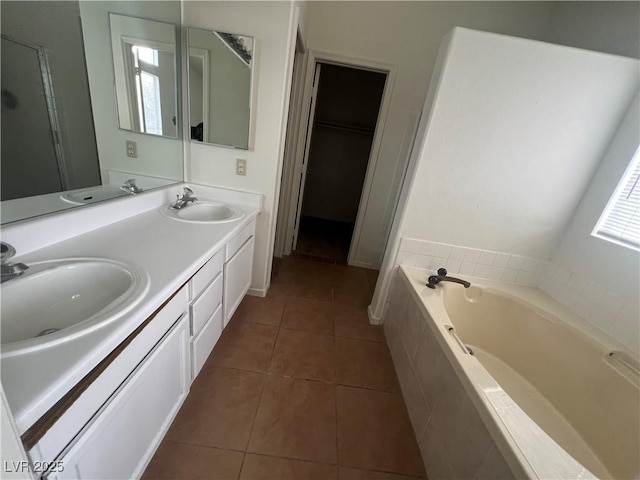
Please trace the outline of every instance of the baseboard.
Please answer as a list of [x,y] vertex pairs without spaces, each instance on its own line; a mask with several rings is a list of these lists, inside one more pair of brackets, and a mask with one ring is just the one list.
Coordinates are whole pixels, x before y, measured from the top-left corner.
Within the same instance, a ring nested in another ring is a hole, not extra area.
[[351,264],[351,265],[357,267],[365,268],[369,269],[373,269],[373,268],[370,262],[364,262],[356,261]]
[[255,296],[260,297],[266,297],[268,291],[268,287],[267,289],[261,289],[251,288],[247,291],[247,295]]
[[379,325],[383,322],[381,317],[376,317],[372,309],[370,304],[367,308],[367,312],[369,320],[370,323],[374,325]]

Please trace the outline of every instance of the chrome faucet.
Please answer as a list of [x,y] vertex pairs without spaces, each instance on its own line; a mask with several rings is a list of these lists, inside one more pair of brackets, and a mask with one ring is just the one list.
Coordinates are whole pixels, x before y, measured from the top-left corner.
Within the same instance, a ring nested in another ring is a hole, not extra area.
[[437,270],[437,275],[433,275],[428,277],[428,283],[425,285],[433,290],[437,284],[444,281],[462,284],[465,288],[469,288],[471,284],[464,280],[453,277],[447,276],[447,271],[444,267]]
[[126,180],[122,186],[121,185],[120,189],[132,195],[134,195],[143,192],[143,189],[142,189],[136,185],[134,177],[130,179]]
[[13,264],[8,261],[16,254],[16,249],[9,244],[4,242],[0,242],[0,264],[1,276],[0,283],[13,279],[23,274],[29,267],[22,263]]
[[193,196],[194,193],[193,190],[188,187],[183,187],[183,195],[177,197],[177,201],[170,206],[171,209],[180,209],[186,206],[190,203],[192,203],[198,200],[197,197]]

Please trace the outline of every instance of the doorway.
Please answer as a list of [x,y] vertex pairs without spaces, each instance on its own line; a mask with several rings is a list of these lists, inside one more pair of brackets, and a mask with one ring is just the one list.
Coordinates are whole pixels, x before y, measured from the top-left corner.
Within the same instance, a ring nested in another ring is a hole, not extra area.
[[361,197],[373,144],[387,78],[386,72],[329,63],[318,61],[315,66],[312,98],[305,143],[305,155],[296,210],[292,250],[295,256],[342,264],[348,263],[349,251],[361,201]]

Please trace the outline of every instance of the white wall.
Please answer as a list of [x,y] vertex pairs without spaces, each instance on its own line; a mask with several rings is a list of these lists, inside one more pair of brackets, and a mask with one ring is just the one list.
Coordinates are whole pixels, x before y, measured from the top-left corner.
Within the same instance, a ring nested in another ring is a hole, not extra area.
[[461,29],[455,33],[418,168],[416,172],[401,232],[403,236],[542,258],[548,258],[565,228],[626,109],[637,88],[637,61],[630,59],[534,41]]
[[[295,40],[294,5],[289,2],[207,2],[185,1],[183,7],[185,25],[253,36],[255,40],[253,76],[252,132],[249,151],[191,143],[187,144],[189,181],[264,194],[264,208],[257,221],[252,288],[254,293],[264,293],[269,285],[284,142]],[[235,176],[235,158],[247,159],[247,176]]]
[[637,306],[640,294],[640,255],[637,251],[617,245],[590,235],[593,229],[640,143],[640,101],[637,94],[620,127],[608,148],[579,205],[551,258],[556,263],[567,269],[599,282],[629,299],[636,299]]
[[640,99],[637,93],[583,196],[581,201],[556,248],[547,267],[540,272],[537,285],[549,294],[635,353],[640,356],[640,255],[637,251],[591,236],[591,232],[623,175],[640,142]]
[[640,57],[640,3],[632,1],[570,1],[566,2],[553,2],[553,9],[546,28],[541,38],[542,40],[565,45],[613,54],[631,57]]
[[397,73],[376,170],[365,214],[361,238],[355,257],[356,264],[376,268],[380,265],[393,215],[399,188],[440,44],[445,34],[456,25],[534,38],[538,38],[544,30],[552,6],[551,2],[308,2],[308,45],[310,49],[395,65]]
[[45,47],[47,52],[58,113],[58,118],[63,134],[63,146],[68,169],[71,188],[78,188],[100,184],[96,144],[94,136],[91,107],[79,19],[80,13],[78,1],[66,2],[2,2],[2,33],[16,39]]
[[[176,1],[91,1],[81,3],[80,10],[82,19],[87,65],[101,172],[105,179],[107,169],[113,169],[150,175],[170,179],[183,180],[182,140],[172,139],[119,130],[114,85],[114,75],[112,53],[110,47],[109,12],[171,23],[180,25],[180,3]],[[126,156],[126,140],[137,141],[138,158],[130,158]]]

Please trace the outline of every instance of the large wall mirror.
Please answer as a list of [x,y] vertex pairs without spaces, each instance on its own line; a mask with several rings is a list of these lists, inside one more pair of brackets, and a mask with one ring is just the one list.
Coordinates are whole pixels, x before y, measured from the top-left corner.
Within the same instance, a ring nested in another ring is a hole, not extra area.
[[[139,191],[183,180],[182,144],[180,138],[180,105],[177,100],[181,86],[174,67],[170,82],[161,87],[152,85],[159,97],[173,98],[165,109],[163,102],[156,112],[162,116],[155,122],[170,138],[125,131],[119,128],[115,83],[116,71],[111,48],[110,14],[130,17],[128,38],[147,38],[145,22],[162,24],[167,40],[172,32],[174,65],[178,64],[180,47],[175,43],[180,22],[180,1],[15,1],[3,0],[0,5],[2,39],[1,52],[1,191],[0,220],[4,224],[36,216],[136,193],[123,184],[134,177]],[[153,44],[140,44],[137,60],[152,75],[165,76],[165,72],[143,65]],[[134,159],[127,155],[127,141],[135,143]],[[157,44],[158,59],[172,47]]]
[[249,148],[252,73],[254,42],[253,38],[249,36],[192,28],[188,28],[189,130],[191,141],[245,149]]

